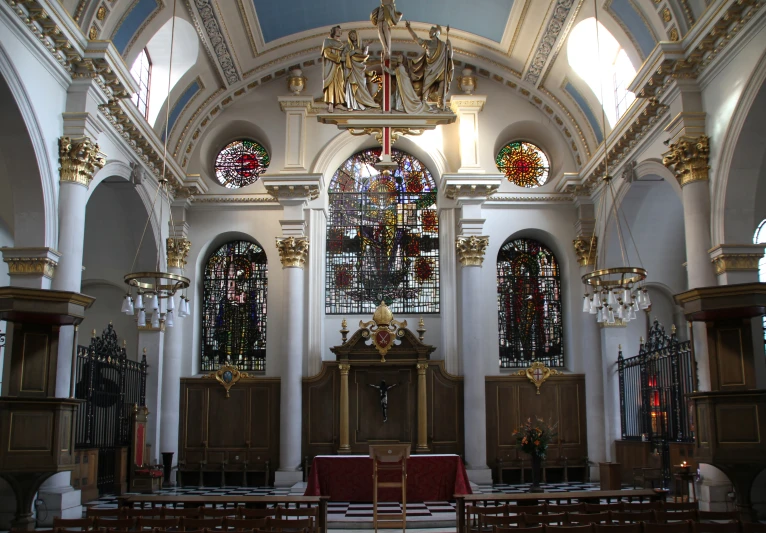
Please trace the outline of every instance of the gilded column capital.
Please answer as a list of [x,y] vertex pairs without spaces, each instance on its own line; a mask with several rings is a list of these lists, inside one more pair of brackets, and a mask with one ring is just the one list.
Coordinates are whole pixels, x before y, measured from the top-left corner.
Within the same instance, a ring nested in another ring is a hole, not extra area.
[[285,238],[278,238],[276,244],[279,253],[283,268],[303,268],[305,263],[309,247],[309,239],[306,237],[289,237]]
[[169,268],[173,268],[184,269],[187,263],[187,256],[190,250],[191,242],[185,238],[167,238],[166,243],[167,262]]
[[597,255],[597,238],[595,235],[591,237],[584,237],[580,236],[573,240],[573,244],[578,260],[579,265],[583,267],[596,264],[595,262]]
[[698,137],[681,137],[677,142],[670,145],[670,150],[663,155],[663,164],[673,171],[681,187],[697,181],[707,181],[709,177],[708,155],[709,151],[709,139],[705,134]]
[[728,272],[741,271],[759,272],[759,262],[764,254],[724,254],[712,259],[714,271],[716,275],[721,275]]
[[48,257],[10,257],[3,259],[8,265],[9,275],[24,275],[41,276],[49,279],[53,279],[58,262]]
[[489,236],[472,236],[468,237],[458,237],[456,243],[458,258],[462,266],[481,266],[483,262],[485,251],[488,245],[489,240]]
[[425,375],[428,368],[428,363],[419,363],[416,365],[419,376],[420,375]]
[[342,363],[338,365],[339,370],[341,375],[348,375],[351,368],[351,364],[344,364]]
[[87,188],[92,180],[94,175],[97,170],[105,166],[105,158],[100,154],[98,145],[92,142],[90,138],[86,137],[75,138],[64,136],[59,139],[59,147],[60,181],[81,184]]

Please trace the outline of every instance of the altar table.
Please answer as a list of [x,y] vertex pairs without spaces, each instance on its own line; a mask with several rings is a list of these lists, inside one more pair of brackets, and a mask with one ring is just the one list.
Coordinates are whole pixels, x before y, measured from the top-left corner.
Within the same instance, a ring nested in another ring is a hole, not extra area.
[[[373,460],[367,456],[315,456],[304,496],[329,496],[331,501],[356,502],[373,502]],[[407,459],[407,502],[442,501],[454,500],[454,494],[472,494],[465,467],[460,457],[456,455],[414,455]],[[379,489],[379,501],[399,501],[401,497],[401,490],[397,488]],[[399,472],[384,472],[380,474],[380,481],[397,481],[401,479]]]

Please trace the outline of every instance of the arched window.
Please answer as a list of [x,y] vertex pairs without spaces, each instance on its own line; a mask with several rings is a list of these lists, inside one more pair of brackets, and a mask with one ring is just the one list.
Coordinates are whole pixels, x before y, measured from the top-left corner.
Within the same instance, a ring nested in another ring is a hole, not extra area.
[[[766,218],[759,225],[755,232],[753,240],[754,244],[766,244]],[[759,263],[759,281],[762,283],[766,283],[766,256],[760,258]],[[764,340],[766,344],[766,316],[763,317]]]
[[221,150],[216,158],[215,165],[215,171],[216,177],[220,184],[228,188],[239,188],[255,183],[266,170],[270,163],[270,156],[264,147],[255,141],[245,140],[239,140],[230,143]]
[[550,167],[548,159],[544,152],[534,144],[522,141],[515,141],[505,145],[496,156],[496,164],[498,169],[505,174],[506,178],[517,186],[532,188],[543,185],[548,180]]
[[134,62],[130,72],[138,86],[138,91],[132,96],[132,100],[142,115],[146,118],[148,117],[149,92],[151,80],[152,68],[152,64],[147,50],[145,47],[139,54]]
[[532,361],[540,361],[551,367],[564,366],[562,335],[563,329],[560,272],[557,260],[549,249],[536,240],[520,238],[506,242],[499,251],[497,265],[500,368],[527,368]]
[[602,106],[612,128],[635,98],[635,95],[627,90],[627,86],[635,76],[636,72],[627,54],[614,37],[602,24],[591,17],[580,22],[572,29],[567,42],[568,63],[572,68],[589,86]]
[[265,371],[267,302],[267,259],[264,250],[257,244],[245,241],[235,241],[223,245],[210,256],[206,264],[203,283],[202,316],[202,337],[201,370],[205,372],[217,369],[219,363],[231,359],[241,370],[256,371]]
[[392,157],[399,167],[388,178],[373,167],[379,161],[380,149],[368,149],[355,154],[343,163],[334,174],[329,189],[329,218],[326,257],[326,314],[371,314],[382,300],[396,313],[439,313],[439,259],[438,216],[435,208],[437,190],[431,173],[421,161],[402,151],[393,150]]

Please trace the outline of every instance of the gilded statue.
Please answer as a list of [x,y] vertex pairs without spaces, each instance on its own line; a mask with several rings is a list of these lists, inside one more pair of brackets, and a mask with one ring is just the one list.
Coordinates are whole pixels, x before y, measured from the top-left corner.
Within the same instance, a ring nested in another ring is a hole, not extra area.
[[[441,31],[441,26],[431,26],[428,39],[420,39],[412,29],[410,22],[406,20],[405,25],[413,40],[423,48],[423,54],[409,63],[409,76],[413,85],[419,88],[418,92],[423,103],[432,108],[443,109],[452,79],[454,68],[452,57],[453,51],[448,36],[445,42],[440,39]],[[446,33],[449,34],[449,26]]]
[[382,45],[383,59],[390,58],[391,44],[391,28],[397,25],[402,16],[401,12],[396,11],[395,0],[381,0],[381,5],[373,10],[370,17],[371,23],[378,28],[378,33]]
[[375,102],[373,97],[368,90],[367,79],[366,63],[369,57],[367,50],[362,48],[356,30],[351,30],[348,34],[348,40],[343,52],[345,72],[344,70],[345,82],[345,99],[346,107],[351,110],[364,110],[369,107],[372,108],[380,108],[379,104]]
[[329,37],[324,40],[322,49],[323,69],[323,100],[328,106],[328,112],[333,112],[335,106],[345,106],[346,102],[345,72],[344,65],[344,52],[346,45],[341,41],[342,31],[340,26],[334,26],[331,30]]

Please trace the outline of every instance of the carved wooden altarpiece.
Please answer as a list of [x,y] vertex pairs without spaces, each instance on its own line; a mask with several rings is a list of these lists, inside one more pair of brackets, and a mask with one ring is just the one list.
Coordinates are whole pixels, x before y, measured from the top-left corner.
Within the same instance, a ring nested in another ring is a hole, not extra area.
[[[340,453],[367,454],[370,444],[409,443],[416,453],[462,453],[464,445],[463,430],[463,379],[446,373],[442,360],[430,360],[437,347],[422,343],[426,331],[422,319],[416,333],[407,328],[407,320],[397,321],[385,303],[381,303],[370,321],[360,321],[358,329],[349,337],[345,319],[341,330],[342,344],[329,348],[336,357],[336,361],[324,361],[320,373],[303,381],[303,456]],[[382,416],[380,388],[382,380],[388,386],[387,420]]]

